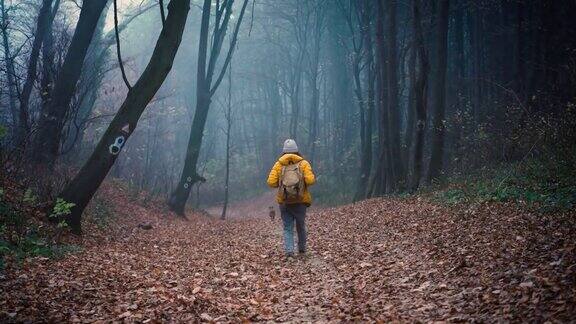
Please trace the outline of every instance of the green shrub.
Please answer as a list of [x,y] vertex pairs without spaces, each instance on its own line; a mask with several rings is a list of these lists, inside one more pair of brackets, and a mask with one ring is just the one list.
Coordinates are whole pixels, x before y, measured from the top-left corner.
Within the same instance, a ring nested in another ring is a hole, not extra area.
[[474,174],[452,178],[447,182],[452,184],[447,188],[434,193],[433,197],[439,201],[450,205],[473,202],[495,201],[500,202],[513,201],[537,207],[545,211],[564,210],[572,208],[576,202],[576,173],[573,167],[565,163],[549,159],[543,160],[531,159],[515,164],[506,165],[492,169],[484,169]]
[[57,219],[58,221],[56,234],[54,240],[56,244],[60,244],[60,239],[64,229],[69,227],[67,223],[63,216],[69,215],[71,213],[71,209],[76,205],[66,201],[61,198],[57,198],[57,200],[53,208],[52,213],[48,216],[51,218]]
[[[18,261],[24,260],[25,258],[34,257],[59,258],[64,256],[69,253],[75,253],[82,249],[76,245],[53,245],[46,241],[46,239],[41,237],[36,234],[31,234],[26,236],[25,236],[19,240],[18,244],[12,244],[0,238],[0,260],[1,260],[8,256],[12,256]],[[4,261],[0,261],[1,264]]]
[[33,205],[36,203],[38,197],[35,195],[31,189],[27,189],[24,194],[23,201],[23,202],[28,204]]
[[450,189],[443,191],[438,194],[438,198],[439,198],[443,201],[448,204],[453,205],[465,202],[466,198],[466,194],[462,189],[458,189],[456,188],[454,189]]
[[[54,218],[58,218],[60,221],[56,227],[56,239],[54,240],[53,231],[43,231],[35,223],[30,221],[28,214],[29,207],[33,207],[37,204],[38,198],[30,188],[21,195],[22,199],[16,204],[12,204],[2,199],[5,194],[4,190],[0,187],[0,269],[4,268],[6,258],[9,257],[19,261],[31,257],[46,257],[51,258],[60,257],[68,253],[74,252],[78,251],[79,247],[71,245],[65,245],[59,244],[59,238],[63,230],[67,225],[62,218],[66,215],[70,214],[73,203],[69,203],[59,198],[56,203],[49,217]],[[26,212],[21,211],[18,207],[26,207]]]
[[73,203],[67,202],[61,198],[57,198],[56,204],[54,205],[53,210],[49,217],[53,218],[57,218],[62,216],[69,215],[71,212],[71,208],[72,208],[76,205]]

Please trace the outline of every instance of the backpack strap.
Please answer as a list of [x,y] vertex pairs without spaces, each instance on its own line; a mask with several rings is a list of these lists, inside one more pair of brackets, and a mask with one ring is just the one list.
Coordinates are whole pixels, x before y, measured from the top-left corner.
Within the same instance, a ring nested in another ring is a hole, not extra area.
[[286,166],[281,165],[281,167],[279,179],[279,186],[281,186],[282,181],[285,171]]
[[285,166],[281,165],[280,175],[278,181],[278,192],[284,197],[286,197],[286,195],[285,191],[283,187],[283,181],[282,181],[285,171]]

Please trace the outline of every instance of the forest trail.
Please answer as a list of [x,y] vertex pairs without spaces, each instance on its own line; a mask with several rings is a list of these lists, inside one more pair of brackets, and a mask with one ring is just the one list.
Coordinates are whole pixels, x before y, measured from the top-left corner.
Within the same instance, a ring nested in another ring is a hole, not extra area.
[[[550,318],[567,321],[576,315],[576,261],[574,213],[545,216],[529,213],[510,205],[490,204],[450,209],[419,199],[375,199],[348,206],[312,211],[309,216],[310,255],[290,261],[283,260],[281,249],[280,220],[271,221],[266,214],[231,218],[225,221],[201,215],[189,215],[189,221],[180,220],[152,207],[144,207],[131,201],[122,193],[114,192],[118,217],[115,232],[104,235],[96,228],[86,227],[82,251],[54,261],[40,258],[27,260],[18,268],[8,268],[0,282],[0,322],[32,320],[58,322],[124,321],[128,322],[251,321],[371,321],[382,320],[421,321],[442,320],[449,321],[544,320]],[[150,230],[139,229],[137,225],[149,221],[154,227]]]
[[[278,216],[279,211],[275,202],[275,191],[270,191],[250,199],[240,201],[232,202],[229,204],[226,217],[230,219],[235,219],[256,218],[268,215],[269,211],[269,206],[273,206],[275,209]],[[220,217],[222,212],[222,206],[215,206],[207,209],[208,214],[214,217]]]

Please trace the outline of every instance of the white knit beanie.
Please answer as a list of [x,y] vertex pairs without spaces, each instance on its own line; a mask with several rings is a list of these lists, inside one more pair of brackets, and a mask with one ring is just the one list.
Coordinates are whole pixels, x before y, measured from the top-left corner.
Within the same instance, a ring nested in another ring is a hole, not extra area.
[[294,139],[288,139],[284,142],[283,149],[283,153],[297,153],[299,152],[298,147]]

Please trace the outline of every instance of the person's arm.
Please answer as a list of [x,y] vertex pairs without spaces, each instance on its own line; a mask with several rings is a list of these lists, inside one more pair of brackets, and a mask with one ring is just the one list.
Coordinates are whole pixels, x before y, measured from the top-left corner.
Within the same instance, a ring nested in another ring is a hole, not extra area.
[[304,160],[301,164],[302,168],[302,171],[304,179],[306,186],[310,186],[314,184],[316,182],[314,173],[313,172],[312,168],[309,162]]
[[271,187],[276,189],[279,185],[279,174],[281,170],[281,165],[277,162],[276,162],[270,172],[267,180],[267,184]]

